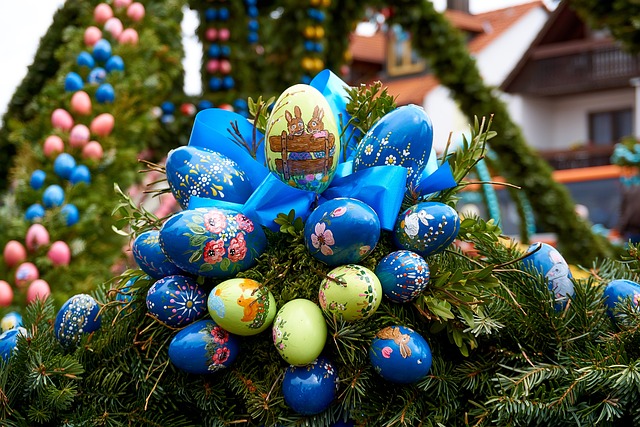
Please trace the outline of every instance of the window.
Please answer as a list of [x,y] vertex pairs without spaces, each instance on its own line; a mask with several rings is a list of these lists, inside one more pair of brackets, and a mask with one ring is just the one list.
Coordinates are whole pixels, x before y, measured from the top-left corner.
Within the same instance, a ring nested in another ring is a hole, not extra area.
[[426,70],[426,63],[412,48],[410,35],[399,26],[395,25],[389,30],[389,37],[387,67],[387,72],[389,76],[397,76],[417,73]]
[[593,145],[611,145],[617,143],[624,137],[633,135],[633,110],[630,108],[620,110],[592,113],[589,114],[589,138]]

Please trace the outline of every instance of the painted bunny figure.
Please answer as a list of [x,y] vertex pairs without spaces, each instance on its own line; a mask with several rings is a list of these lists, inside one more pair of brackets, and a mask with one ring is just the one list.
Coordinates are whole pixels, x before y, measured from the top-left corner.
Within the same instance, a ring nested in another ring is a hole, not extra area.
[[304,134],[305,128],[304,122],[302,118],[302,114],[300,108],[295,105],[294,110],[295,117],[293,117],[289,111],[285,111],[285,117],[287,121],[287,125],[290,136],[300,136]]
[[307,132],[315,138],[328,138],[328,131],[324,129],[323,116],[324,118],[324,110],[315,105],[312,117],[307,124]]
[[553,264],[545,276],[545,277],[551,281],[553,294],[558,298],[567,298],[567,296],[573,294],[573,283],[571,280],[570,270],[568,265],[559,252],[555,251],[549,252],[549,256]]

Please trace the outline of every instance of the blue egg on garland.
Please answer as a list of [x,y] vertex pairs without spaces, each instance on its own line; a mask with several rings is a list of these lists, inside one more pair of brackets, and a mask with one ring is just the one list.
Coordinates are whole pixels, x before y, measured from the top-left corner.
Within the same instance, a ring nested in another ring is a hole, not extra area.
[[214,104],[210,101],[206,100],[202,100],[198,102],[197,106],[197,110],[200,111],[215,107],[214,106]]
[[44,184],[46,178],[46,174],[43,170],[38,169],[34,171],[33,171],[30,178],[30,185],[34,190],[38,190],[42,188]]
[[220,56],[220,52],[221,50],[219,45],[217,44],[211,44],[208,49],[207,52],[208,56],[211,58],[217,58]]
[[86,67],[90,69],[94,68],[95,64],[95,60],[91,54],[85,51],[83,51],[78,54],[76,61],[77,65],[81,67]]
[[115,99],[115,93],[114,89],[112,85],[108,83],[102,83],[96,91],[95,96],[97,101],[102,104],[109,103],[113,103]]
[[101,319],[99,315],[100,307],[95,299],[89,295],[85,294],[77,294],[66,301],[59,310],[56,317],[54,325],[54,332],[56,337],[63,347],[75,347],[81,340],[83,335],[98,330],[101,325]]
[[91,184],[91,174],[87,166],[83,165],[78,165],[73,170],[69,179],[72,184],[77,184],[83,182],[87,184]]
[[240,169],[237,163],[223,154],[205,149],[188,146],[182,146],[169,152],[165,166],[168,183],[173,195],[183,209],[187,209],[191,195],[209,199],[214,199],[237,203],[244,203],[252,193],[253,189],[246,173]]
[[207,8],[205,11],[205,19],[207,22],[214,21],[217,19],[217,9],[213,8]]
[[57,184],[54,184],[47,187],[44,192],[42,198],[43,203],[44,207],[48,209],[60,206],[64,203],[65,198],[65,194],[63,189]]
[[172,262],[186,272],[207,277],[228,278],[255,265],[256,259],[262,254],[266,247],[266,237],[262,227],[240,212],[233,209],[226,209],[211,207],[185,210],[174,215],[164,223],[160,231],[160,243],[163,251]]
[[615,318],[616,305],[625,304],[628,299],[635,307],[640,307],[640,284],[631,280],[621,279],[617,279],[609,282],[606,287],[603,295],[605,304],[607,307],[607,313],[611,318]]
[[449,206],[438,202],[421,202],[409,208],[398,217],[394,231],[394,242],[400,248],[413,251],[424,257],[444,251],[457,237],[460,227],[460,221],[457,211]]
[[146,298],[146,303],[149,314],[162,323],[171,327],[181,327],[189,324],[207,314],[207,294],[204,289],[199,286],[194,279],[187,276],[179,275],[171,275],[158,280],[149,288]]
[[175,110],[175,106],[172,102],[168,101],[164,101],[160,106],[164,114],[174,114]]
[[535,242],[528,247],[527,251],[528,255],[523,261],[525,268],[529,270],[533,270],[545,277],[548,281],[548,287],[554,296],[557,303],[556,308],[560,310],[569,297],[574,295],[574,287],[571,272],[567,263],[559,251],[549,244],[541,242]]
[[432,361],[432,355],[429,345],[422,336],[410,328],[402,326],[390,326],[384,328],[377,333],[369,348],[369,359],[375,370],[387,381],[404,384],[415,383],[426,377],[431,367]]
[[27,330],[22,327],[18,327],[11,329],[4,332],[0,335],[0,357],[6,362],[10,357],[17,345],[17,340],[19,335],[27,337]]
[[222,45],[220,48],[220,56],[226,58],[228,58],[231,54],[231,47],[228,45]]
[[108,60],[112,53],[112,48],[110,43],[105,39],[100,39],[94,44],[93,49],[93,56],[95,60],[100,62],[104,62]]
[[67,153],[60,153],[54,161],[54,166],[53,166],[55,174],[64,179],[69,179],[73,170],[76,166],[76,162],[73,156]]
[[232,89],[235,85],[235,80],[230,76],[224,76],[222,80],[222,87],[227,90]]
[[211,91],[219,91],[222,87],[222,79],[218,77],[213,77],[209,79],[209,87]]
[[92,69],[89,74],[87,78],[88,83],[93,84],[101,84],[105,82],[107,75],[107,73],[105,69],[101,67],[97,67],[93,69]]
[[0,327],[3,332],[5,332],[12,329],[17,328],[23,325],[23,319],[20,313],[16,312],[15,310],[4,315],[0,321]]
[[239,352],[240,346],[238,337],[221,328],[213,321],[208,319],[196,321],[178,332],[169,345],[168,354],[171,361],[177,368],[188,373],[197,374],[206,374],[213,373],[228,367],[233,363]]
[[224,21],[228,20],[230,16],[230,12],[229,11],[226,7],[223,7],[218,10],[218,18],[220,21]]
[[429,282],[430,274],[430,270],[428,265],[424,258],[414,252],[405,250],[401,250],[390,253],[380,260],[375,270],[375,274],[380,281],[384,295],[393,302],[402,303],[409,302],[417,298],[424,290]]
[[257,20],[255,19],[251,19],[248,24],[248,28],[250,32],[257,32],[259,28],[259,24]]
[[70,72],[65,76],[64,87],[65,91],[73,92],[83,89],[84,83],[82,77],[78,74],[74,72]]
[[125,68],[123,59],[119,56],[118,55],[114,55],[109,58],[105,64],[105,68],[108,73],[110,73],[116,71],[124,71],[124,67]]
[[257,18],[259,14],[258,8],[254,5],[252,5],[247,8],[247,16],[251,18]]
[[61,214],[63,217],[67,226],[71,226],[75,224],[79,221],[79,212],[77,208],[74,204],[67,204],[61,207]]
[[42,205],[38,203],[33,203],[35,204],[30,205],[25,212],[25,219],[32,222],[35,221],[40,220],[44,217],[45,213],[45,209]]
[[338,375],[337,370],[334,364],[324,357],[319,357],[315,361],[308,365],[302,366],[290,366],[285,372],[282,384],[282,393],[286,404],[295,412],[302,415],[312,415],[320,413],[330,407],[331,403],[335,400],[338,387]]
[[317,207],[309,216],[306,221],[304,231],[305,244],[313,257],[329,265],[334,266],[357,263],[369,255],[377,245],[380,235],[380,222],[376,213],[369,205],[356,199],[346,198],[337,198],[328,201]]
[[134,259],[140,268],[147,274],[155,279],[159,279],[167,276],[184,274],[184,272],[169,260],[162,250],[160,244],[159,230],[149,230],[138,235],[135,239],[132,245],[132,251]]

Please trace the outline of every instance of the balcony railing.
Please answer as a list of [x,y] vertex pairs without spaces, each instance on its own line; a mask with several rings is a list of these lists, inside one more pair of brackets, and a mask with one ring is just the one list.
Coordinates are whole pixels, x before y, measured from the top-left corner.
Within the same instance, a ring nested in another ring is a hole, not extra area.
[[609,165],[612,152],[613,152],[613,146],[585,146],[575,149],[567,150],[545,151],[539,153],[555,170],[580,168]]

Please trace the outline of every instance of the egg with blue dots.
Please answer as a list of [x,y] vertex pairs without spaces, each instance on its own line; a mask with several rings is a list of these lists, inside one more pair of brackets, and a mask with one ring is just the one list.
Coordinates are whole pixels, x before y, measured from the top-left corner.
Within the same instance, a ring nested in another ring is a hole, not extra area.
[[193,279],[187,276],[177,275],[171,275],[158,280],[149,288],[146,298],[146,303],[149,314],[162,323],[171,327],[181,327],[189,324],[205,315],[207,311],[207,296],[205,290]]
[[310,364],[305,366],[290,366],[285,371],[282,383],[282,393],[286,404],[295,412],[301,415],[311,415],[318,414],[329,408],[337,396],[338,384],[338,373],[335,364],[325,357],[319,357]]
[[307,218],[304,229],[304,237],[306,246],[313,257],[329,265],[334,266],[356,263],[364,259],[376,248],[380,235],[380,222],[376,213],[369,205],[356,199],[346,198],[337,198],[328,201],[317,207]]
[[162,250],[160,243],[160,230],[148,230],[139,234],[134,240],[132,246],[132,252],[134,259],[141,270],[150,276],[156,279],[162,278],[166,276],[184,274],[184,272],[169,260],[166,255]]
[[77,294],[68,299],[61,307],[56,316],[54,326],[54,332],[55,336],[62,346],[66,348],[71,348],[77,346],[82,339],[83,335],[92,333],[100,329],[101,324],[100,307],[97,301],[91,296],[87,294]]
[[547,280],[548,288],[556,302],[556,309],[561,309],[570,297],[574,295],[574,285],[572,279],[573,277],[568,264],[564,258],[556,248],[544,242],[534,242],[528,248],[526,252],[527,256],[523,260],[524,267],[528,270],[544,276]]
[[391,253],[382,258],[376,267],[375,274],[380,281],[384,295],[393,302],[402,303],[413,301],[426,289],[430,278],[430,271],[429,266],[425,259],[413,251],[399,250]]
[[603,295],[605,304],[607,308],[607,313],[612,319],[616,319],[618,310],[619,310],[627,304],[629,304],[637,309],[640,305],[640,284],[631,280],[623,279],[616,279],[610,281],[606,286]]
[[460,219],[456,210],[445,204],[438,202],[420,202],[401,213],[396,223],[393,237],[397,248],[413,251],[424,257],[443,252],[456,238],[460,229]]
[[368,353],[370,362],[378,374],[386,380],[395,383],[406,384],[415,383],[425,378],[429,373],[432,363],[432,353],[429,345],[423,337],[412,329],[404,326],[397,325],[386,327],[377,332],[370,345]]

